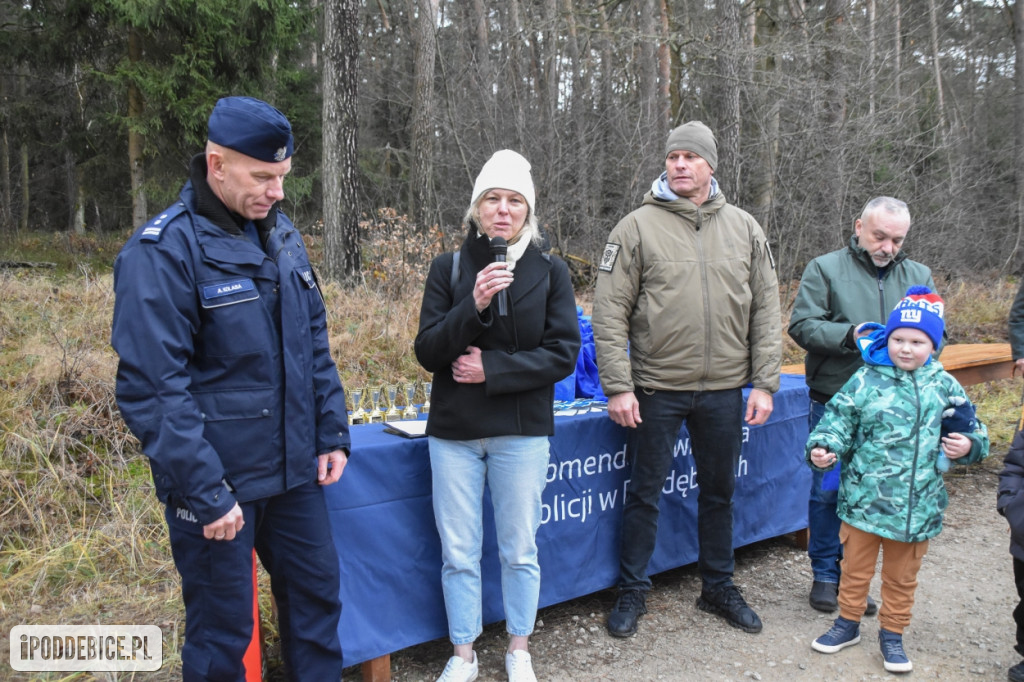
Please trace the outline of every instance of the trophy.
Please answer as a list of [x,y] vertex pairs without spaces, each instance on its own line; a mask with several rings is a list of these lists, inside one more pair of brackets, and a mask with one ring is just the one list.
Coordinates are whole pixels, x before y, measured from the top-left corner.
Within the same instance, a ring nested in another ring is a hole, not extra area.
[[386,388],[388,404],[389,406],[384,416],[385,419],[390,421],[394,420],[398,420],[402,418],[402,411],[398,409],[396,402],[398,391],[398,386],[395,384],[388,384]]
[[349,389],[349,393],[353,409],[349,417],[349,425],[362,424],[366,421],[366,414],[362,407],[362,397],[366,389],[360,388]]
[[426,380],[423,384],[423,388],[425,400],[420,409],[421,414],[428,414],[430,409],[430,396],[431,392],[432,382]]
[[380,387],[375,387],[370,389],[370,392],[372,408],[366,420],[366,423],[382,423],[384,415],[380,408],[381,392],[382,392]]
[[406,406],[402,414],[402,418],[406,420],[416,420],[418,417],[418,412],[414,404],[414,399],[416,387],[414,382],[405,383]]

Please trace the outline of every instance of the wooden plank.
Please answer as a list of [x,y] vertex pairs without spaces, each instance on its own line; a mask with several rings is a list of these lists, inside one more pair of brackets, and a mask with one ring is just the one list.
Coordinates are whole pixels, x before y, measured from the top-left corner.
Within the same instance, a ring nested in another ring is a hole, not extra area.
[[391,678],[390,671],[390,655],[384,655],[364,662],[361,667],[363,682],[390,682]]
[[[965,386],[1011,377],[1014,365],[1009,343],[985,343],[983,344],[951,344],[944,348],[939,359],[945,369]],[[782,373],[802,375],[804,371],[804,364],[786,364],[782,368]]]

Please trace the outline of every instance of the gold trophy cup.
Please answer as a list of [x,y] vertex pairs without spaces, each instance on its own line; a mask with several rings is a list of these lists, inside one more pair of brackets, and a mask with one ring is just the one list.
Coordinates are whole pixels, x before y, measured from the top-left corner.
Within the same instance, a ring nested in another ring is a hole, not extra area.
[[430,397],[432,385],[432,382],[426,380],[423,384],[423,388],[425,400],[420,409],[421,414],[428,414],[430,409]]
[[385,419],[389,421],[400,420],[402,417],[402,411],[397,408],[396,401],[398,394],[398,386],[395,384],[390,384],[386,386],[386,393],[389,406],[384,416]]
[[372,408],[366,420],[366,423],[382,423],[384,415],[380,408],[381,395],[382,391],[380,387],[375,387],[370,389],[370,396]]
[[349,416],[349,425],[363,424],[366,420],[366,414],[362,407],[362,398],[365,393],[365,388],[356,388],[348,390],[353,410]]
[[406,405],[401,417],[406,420],[416,420],[418,417],[418,412],[414,404],[414,399],[416,387],[415,382],[410,382],[405,384]]

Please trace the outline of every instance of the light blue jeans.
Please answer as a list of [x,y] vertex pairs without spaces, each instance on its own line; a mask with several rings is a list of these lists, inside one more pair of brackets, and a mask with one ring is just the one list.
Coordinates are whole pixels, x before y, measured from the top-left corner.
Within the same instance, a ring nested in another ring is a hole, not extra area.
[[504,436],[477,440],[457,441],[429,437],[434,514],[442,545],[442,584],[451,640],[454,645],[473,643],[482,631],[482,599],[481,566],[483,531],[483,500],[485,481],[490,488],[501,568],[502,596],[508,634],[515,636],[529,636],[534,628],[540,588],[540,569],[537,555],[536,534],[540,524],[542,496],[549,459],[549,441],[547,437],[521,436]]

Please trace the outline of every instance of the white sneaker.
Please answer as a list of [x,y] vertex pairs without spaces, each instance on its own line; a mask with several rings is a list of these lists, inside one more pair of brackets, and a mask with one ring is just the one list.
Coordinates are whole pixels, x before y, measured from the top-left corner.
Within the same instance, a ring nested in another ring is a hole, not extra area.
[[473,655],[473,660],[471,663],[466,661],[460,656],[452,656],[448,661],[445,668],[437,682],[472,682],[478,678],[478,662],[476,654],[474,650]]
[[525,651],[521,650],[517,650],[510,653],[506,653],[505,660],[505,665],[509,682],[538,682],[533,670],[531,655]]

